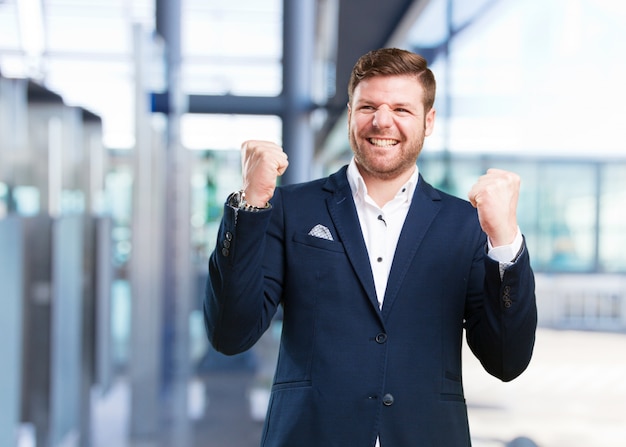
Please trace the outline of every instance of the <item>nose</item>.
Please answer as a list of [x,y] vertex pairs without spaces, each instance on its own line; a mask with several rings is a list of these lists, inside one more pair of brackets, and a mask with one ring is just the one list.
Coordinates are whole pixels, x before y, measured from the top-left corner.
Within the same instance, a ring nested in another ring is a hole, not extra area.
[[392,119],[391,111],[384,108],[378,108],[374,114],[373,121],[372,123],[374,127],[383,128],[387,128],[391,126],[393,120]]

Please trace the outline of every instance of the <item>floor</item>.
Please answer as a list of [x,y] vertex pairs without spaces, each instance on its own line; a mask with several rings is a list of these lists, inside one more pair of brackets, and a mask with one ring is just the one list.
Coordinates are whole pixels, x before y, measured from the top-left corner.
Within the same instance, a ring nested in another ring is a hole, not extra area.
[[[464,381],[474,447],[624,447],[626,435],[626,334],[601,333],[539,329],[534,357],[529,369],[513,382],[503,383],[488,375],[469,352],[465,352]],[[125,382],[120,380],[106,398],[100,401],[95,409],[92,438],[96,447],[258,447],[262,429],[262,422],[250,403],[251,392],[257,385],[258,377],[251,368],[215,368],[194,381],[190,388],[190,415],[193,420],[184,441],[165,437],[155,440],[127,440],[127,407],[129,391]]]

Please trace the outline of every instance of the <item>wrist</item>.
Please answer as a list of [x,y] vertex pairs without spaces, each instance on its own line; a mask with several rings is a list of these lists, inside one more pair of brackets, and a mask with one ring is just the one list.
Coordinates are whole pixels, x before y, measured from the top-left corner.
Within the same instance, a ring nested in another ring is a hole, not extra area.
[[227,201],[228,205],[243,211],[256,212],[271,208],[269,202],[266,202],[264,206],[257,206],[247,201],[247,198],[244,190],[241,190],[234,192],[228,197]]
[[491,243],[494,247],[504,246],[512,244],[515,240],[519,232],[519,228],[516,223],[505,231],[496,232],[488,235]]
[[512,243],[495,247],[489,237],[488,239],[487,248],[488,255],[493,259],[502,263],[506,263],[515,262],[521,252],[523,245],[523,236],[518,226],[517,233]]
[[257,195],[248,193],[245,188],[241,190],[242,200],[249,205],[258,208],[264,208],[268,207],[269,198],[265,196],[260,197]]

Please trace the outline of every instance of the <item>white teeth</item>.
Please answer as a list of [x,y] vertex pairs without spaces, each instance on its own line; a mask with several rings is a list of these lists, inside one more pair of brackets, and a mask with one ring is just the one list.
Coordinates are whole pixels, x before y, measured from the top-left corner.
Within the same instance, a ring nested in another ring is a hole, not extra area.
[[378,139],[372,138],[368,140],[374,145],[381,147],[389,147],[394,145],[397,144],[397,140],[389,139]]

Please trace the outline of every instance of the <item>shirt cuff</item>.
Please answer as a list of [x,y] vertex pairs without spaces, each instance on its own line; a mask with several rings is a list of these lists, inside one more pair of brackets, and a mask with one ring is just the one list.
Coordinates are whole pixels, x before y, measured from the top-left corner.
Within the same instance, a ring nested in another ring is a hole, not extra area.
[[523,238],[519,226],[518,226],[516,235],[514,240],[511,244],[495,247],[492,246],[491,242],[488,237],[488,256],[492,259],[502,264],[510,264],[514,262],[519,253],[523,243]]

